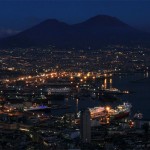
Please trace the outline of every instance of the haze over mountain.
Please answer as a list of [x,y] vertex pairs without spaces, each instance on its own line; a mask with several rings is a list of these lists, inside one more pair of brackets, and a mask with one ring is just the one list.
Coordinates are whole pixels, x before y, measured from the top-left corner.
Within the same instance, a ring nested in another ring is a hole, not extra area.
[[20,32],[21,31],[15,30],[14,30],[6,28],[0,28],[0,38],[8,37],[16,34]]
[[94,17],[93,17],[81,23],[70,25],[60,21],[53,19],[49,19],[31,28],[10,37],[2,39],[0,42],[0,47],[31,47],[29,46],[41,47],[51,45],[61,48],[89,48],[87,47],[96,48],[100,48],[101,46],[117,44],[134,45],[141,45],[143,44],[148,45],[148,43],[150,39],[150,34],[138,30],[134,28],[114,17],[109,16],[105,15],[99,15]]

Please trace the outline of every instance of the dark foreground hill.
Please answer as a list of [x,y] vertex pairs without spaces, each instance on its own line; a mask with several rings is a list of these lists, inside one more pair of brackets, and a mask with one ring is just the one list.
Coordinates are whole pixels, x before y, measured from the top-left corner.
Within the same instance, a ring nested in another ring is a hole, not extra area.
[[89,48],[87,47],[95,48],[99,48],[103,46],[109,45],[120,44],[133,46],[136,45],[142,45],[149,46],[150,36],[150,34],[137,30],[125,23],[114,17],[103,15],[100,15],[93,17],[81,23],[72,25],[67,24],[54,19],[50,19],[43,22],[14,36],[6,38],[0,40],[0,48],[5,47],[9,48],[14,47],[28,47],[32,46],[39,47],[48,46],[50,45],[62,48]]

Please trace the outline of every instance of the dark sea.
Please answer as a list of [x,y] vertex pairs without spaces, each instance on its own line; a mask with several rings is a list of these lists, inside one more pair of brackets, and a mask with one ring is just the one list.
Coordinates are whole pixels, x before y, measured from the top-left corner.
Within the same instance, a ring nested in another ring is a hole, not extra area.
[[148,72],[144,73],[141,73],[127,74],[123,76],[117,76],[113,77],[113,86],[116,87],[121,90],[127,90],[135,92],[132,94],[123,95],[122,97],[121,97],[123,101],[127,101],[131,103],[133,107],[132,108],[132,113],[134,113],[139,112],[143,114],[143,118],[146,119],[150,119],[150,77]]
[[59,110],[52,111],[52,114],[62,115],[64,113],[74,112],[78,112],[80,110],[87,108],[92,108],[92,107],[108,105],[112,107],[115,107],[116,105],[123,104],[123,102],[128,102],[132,104],[132,109],[131,113],[132,117],[135,113],[142,113],[144,119],[150,119],[150,75],[147,71],[146,73],[139,73],[114,75],[112,78],[113,79],[105,79],[104,83],[106,86],[106,88],[110,88],[111,87],[116,88],[122,91],[127,90],[132,92],[132,94],[129,94],[119,95],[120,100],[112,103],[106,102],[105,103],[97,99],[93,99],[86,97],[79,99],[67,99],[58,103],[71,105],[71,107],[69,109]]

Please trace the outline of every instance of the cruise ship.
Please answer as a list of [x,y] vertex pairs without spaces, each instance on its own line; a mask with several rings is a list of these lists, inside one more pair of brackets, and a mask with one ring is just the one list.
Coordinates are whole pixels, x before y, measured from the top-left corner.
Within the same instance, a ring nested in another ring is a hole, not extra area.
[[112,88],[108,89],[104,89],[100,91],[111,94],[129,94],[130,92],[126,90],[124,91],[122,91],[116,88]]
[[[96,107],[92,108],[88,108],[89,112],[90,110],[90,115],[91,119],[94,119],[99,117],[103,117],[107,115],[109,113],[106,112],[106,108],[104,107]],[[80,110],[77,115],[78,117],[79,119],[80,117],[80,112],[81,114]]]
[[[121,119],[128,116],[131,110],[132,106],[130,103],[123,103],[123,105],[118,105],[115,109],[111,109],[108,107],[99,107],[89,108],[91,119],[94,119],[100,117],[110,117],[112,119]],[[78,114],[78,118],[80,115],[80,111]]]
[[47,90],[47,94],[45,96],[48,98],[46,99],[57,100],[64,100],[66,96],[68,96],[71,90],[70,88],[66,87],[62,87],[58,88],[48,88]]
[[57,95],[62,94],[66,94],[70,93],[70,88],[64,87],[60,88],[49,88],[47,89],[48,95],[54,94],[55,95],[56,95],[59,94]]
[[108,112],[110,116],[110,118],[115,119],[121,119],[125,117],[129,116],[132,106],[130,103],[123,103],[123,105],[119,105],[115,108],[117,109],[110,109]]
[[122,92],[118,89],[116,88],[109,88],[111,89],[106,89],[103,91],[115,94],[119,93],[118,94]]
[[39,111],[50,110],[51,108],[47,106],[41,105],[43,106],[36,106],[34,107],[32,106],[28,108],[24,108],[24,111]]
[[93,108],[89,108],[91,118],[93,119],[94,118],[105,116],[106,116],[106,114],[105,107],[95,107]]

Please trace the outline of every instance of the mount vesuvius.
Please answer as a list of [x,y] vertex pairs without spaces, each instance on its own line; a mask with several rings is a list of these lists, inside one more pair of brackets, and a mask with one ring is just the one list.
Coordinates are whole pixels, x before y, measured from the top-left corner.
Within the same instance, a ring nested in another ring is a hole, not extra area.
[[95,48],[99,48],[103,46],[120,44],[123,45],[132,45],[130,46],[139,45],[144,45],[149,46],[150,36],[150,34],[138,30],[134,28],[114,17],[109,16],[105,15],[99,15],[94,17],[93,17],[81,23],[70,25],[66,23],[53,19],[49,19],[45,21],[44,21],[39,24],[28,29],[13,36],[1,39],[0,42],[0,47],[3,48],[24,47],[22,48],[29,47],[43,47],[51,45],[60,48],[89,48],[87,47]]

